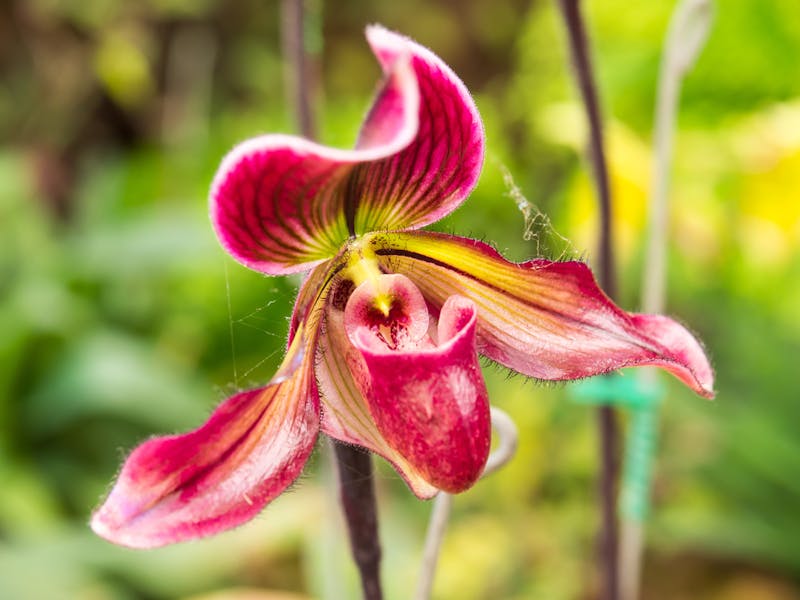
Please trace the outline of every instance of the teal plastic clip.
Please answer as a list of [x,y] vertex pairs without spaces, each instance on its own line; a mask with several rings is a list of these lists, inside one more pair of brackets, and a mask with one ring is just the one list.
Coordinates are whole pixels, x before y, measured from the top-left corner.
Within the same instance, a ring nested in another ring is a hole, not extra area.
[[664,396],[664,386],[657,377],[644,377],[640,374],[626,373],[615,373],[606,375],[585,379],[570,385],[569,390],[574,400],[580,404],[593,405],[611,405],[629,409],[638,409],[656,406]]
[[630,413],[624,456],[622,483],[619,504],[620,515],[625,519],[644,522],[649,509],[650,490],[656,443],[659,405],[665,394],[664,384],[652,375],[616,373],[584,380],[570,386],[570,392],[577,403],[594,406],[605,405],[619,406]]

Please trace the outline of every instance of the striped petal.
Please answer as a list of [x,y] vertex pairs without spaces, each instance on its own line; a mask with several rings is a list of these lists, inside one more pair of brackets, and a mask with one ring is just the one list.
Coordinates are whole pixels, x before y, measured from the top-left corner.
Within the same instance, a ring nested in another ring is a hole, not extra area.
[[669,371],[697,393],[706,397],[713,397],[713,372],[700,344],[684,327],[667,317],[626,313],[619,308],[599,289],[589,268],[582,262],[555,262],[539,259],[519,264],[508,262],[492,248],[479,241],[428,232],[398,232],[372,235],[369,242],[380,258],[381,267],[388,271],[405,273],[420,289],[428,302],[438,308],[454,293],[470,297],[478,307],[478,348],[481,353],[502,365],[529,376],[547,380],[569,380],[603,373],[629,366],[654,365]]
[[[358,194],[354,218],[355,233],[383,230],[418,228],[437,221],[457,208],[475,186],[483,163],[485,145],[483,125],[475,104],[463,83],[446,64],[429,50],[395,33],[374,26],[367,29],[367,37],[383,69],[387,70],[403,56],[409,55],[419,92],[418,127],[412,142],[400,152],[379,161],[360,164],[351,177],[352,187]],[[361,132],[357,147],[372,147],[376,138],[377,120],[372,110]]]
[[210,535],[236,526],[248,521],[298,477],[314,445],[319,430],[319,406],[313,371],[313,352],[305,356],[299,337],[281,368],[271,383],[265,387],[236,394],[218,407],[203,426],[187,434],[154,438],[137,447],[127,459],[109,496],[92,517],[91,526],[97,534],[117,544],[137,548],[150,548]]
[[416,228],[433,222],[455,209],[474,186],[482,164],[484,144],[482,125],[474,104],[461,82],[440,59],[414,42],[376,26],[367,29],[368,40],[385,73],[384,82],[365,121],[355,150],[338,150],[288,135],[267,135],[239,144],[223,161],[211,186],[210,217],[223,247],[242,264],[267,274],[282,274],[302,271],[332,256],[350,234],[374,230]]
[[322,307],[326,304],[328,294],[335,277],[342,267],[342,262],[334,259],[317,266],[307,274],[298,291],[290,320],[287,348],[291,347],[296,334],[303,325],[303,330],[318,332],[313,336],[316,344],[323,311]]

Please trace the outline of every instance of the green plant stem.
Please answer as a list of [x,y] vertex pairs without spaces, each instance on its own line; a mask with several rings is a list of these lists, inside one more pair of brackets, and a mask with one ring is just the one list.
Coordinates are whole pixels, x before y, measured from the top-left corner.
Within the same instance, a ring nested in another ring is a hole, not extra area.
[[[665,42],[659,77],[655,114],[653,181],[650,193],[648,233],[648,243],[642,281],[642,311],[650,313],[663,313],[666,297],[666,267],[669,206],[668,197],[673,138],[681,84],[684,76],[694,63],[707,38],[712,21],[713,5],[711,0],[682,0],[673,12]],[[635,600],[639,598],[644,535],[644,524],[649,500],[652,464],[654,460],[658,421],[657,402],[633,410],[626,452],[626,471],[623,481],[621,512],[622,517],[620,563],[621,596],[623,600]],[[645,375],[647,381],[654,385],[655,373],[650,369]]]
[[[439,554],[452,508],[453,496],[444,492],[440,492],[435,498],[424,546],[421,568],[414,600],[430,600]],[[497,446],[491,453],[484,468],[481,479],[491,474],[501,468],[512,459],[518,448],[518,431],[512,419],[503,411],[496,407],[491,407],[491,418],[492,426],[496,434]]]

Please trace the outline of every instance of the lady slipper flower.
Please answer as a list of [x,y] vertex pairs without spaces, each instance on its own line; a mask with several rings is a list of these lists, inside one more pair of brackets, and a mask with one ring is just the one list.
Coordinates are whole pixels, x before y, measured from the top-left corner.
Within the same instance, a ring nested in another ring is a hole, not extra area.
[[439,58],[414,42],[379,27],[369,27],[366,36],[386,76],[352,150],[336,150],[288,135],[265,135],[242,143],[223,160],[209,194],[211,221],[222,245],[241,264],[271,276],[311,271],[300,288],[292,316],[287,353],[274,378],[265,387],[242,392],[221,403],[206,423],[191,433],[149,439],[130,454],[104,504],[93,515],[92,528],[115,544],[146,548],[214,534],[250,520],[298,477],[321,431],[338,440],[363,447],[387,459],[419,498],[431,498],[439,489],[452,493],[468,489],[481,475],[490,447],[489,401],[478,360],[479,354],[526,376],[548,380],[571,380],[636,365],[657,365],[671,372],[698,394],[712,397],[713,374],[701,346],[684,327],[666,317],[625,313],[602,294],[586,264],[538,259],[518,264],[507,261],[488,245],[475,240],[419,230],[458,208],[475,185],[484,157],[484,133],[478,111],[463,84]]

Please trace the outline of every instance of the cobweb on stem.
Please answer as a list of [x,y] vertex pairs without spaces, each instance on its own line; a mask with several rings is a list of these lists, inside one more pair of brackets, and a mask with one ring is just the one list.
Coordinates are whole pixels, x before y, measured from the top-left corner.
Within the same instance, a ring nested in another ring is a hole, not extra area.
[[558,261],[576,258],[578,254],[569,239],[555,230],[549,217],[536,206],[528,200],[520,188],[515,182],[510,170],[501,162],[495,158],[494,162],[502,175],[503,183],[506,189],[503,195],[512,200],[524,219],[522,238],[526,241],[535,243],[534,250],[536,258],[546,256]]

